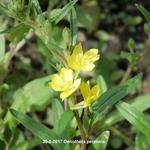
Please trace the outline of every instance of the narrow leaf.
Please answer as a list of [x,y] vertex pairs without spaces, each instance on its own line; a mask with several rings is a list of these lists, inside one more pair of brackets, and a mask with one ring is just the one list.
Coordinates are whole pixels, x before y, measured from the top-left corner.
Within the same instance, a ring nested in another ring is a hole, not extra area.
[[110,132],[108,131],[104,131],[101,135],[100,133],[100,137],[99,135],[95,140],[99,141],[99,143],[94,143],[93,146],[95,149],[96,150],[105,150],[107,145],[110,134]]
[[150,32],[150,23],[146,23],[144,26],[144,30],[149,36]]
[[56,124],[57,129],[55,128],[57,132],[56,132],[58,136],[59,134],[59,137],[67,137],[68,139],[68,133],[70,133],[69,126],[71,122],[72,118],[73,120],[73,115],[72,111],[65,111],[61,116],[61,117],[57,125]]
[[140,75],[137,76],[129,80],[124,84],[122,85],[109,90],[102,95],[99,99],[100,100],[98,100],[94,103],[92,107],[95,114],[100,112],[104,110],[106,107],[111,106],[118,102],[119,101],[127,95],[133,90],[137,87],[138,84],[141,77]]
[[53,119],[53,123],[54,127],[58,124],[59,120],[61,117],[61,116],[64,112],[63,107],[60,101],[61,100],[54,99],[52,102],[52,107]]
[[[26,115],[23,114],[13,109],[10,109],[10,112],[17,121],[18,121],[28,129],[34,134],[42,140],[47,140],[58,139],[58,138],[55,133],[51,130],[47,128],[47,127],[40,123],[35,121]],[[58,144],[53,144],[53,148],[54,146],[57,150],[58,147]]]
[[124,102],[121,103],[117,105],[117,109],[123,117],[131,123],[134,127],[145,135],[145,136],[150,137],[150,120],[148,120],[144,114],[134,107]]
[[136,6],[138,9],[144,16],[147,21],[150,22],[150,12],[147,10],[141,5],[136,4]]
[[4,12],[5,14],[10,15],[11,13],[10,12],[4,5],[0,4],[0,10]]
[[135,145],[136,149],[134,150],[148,150],[150,147],[150,139],[142,134],[137,134],[135,142],[136,146]]
[[57,15],[51,16],[50,17],[51,21],[55,21],[55,25],[56,24],[63,19],[70,10],[71,10],[78,0],[74,0],[70,2],[64,6],[60,11],[60,8],[58,12],[57,10]]
[[8,30],[8,37],[10,41],[16,43],[23,39],[24,38],[26,33],[29,31],[30,27],[27,26],[21,23],[22,24],[19,24],[16,26]]
[[71,20],[70,24],[72,39],[72,43],[71,41],[72,44],[71,45],[73,48],[76,44],[77,40],[77,17],[75,7],[73,7],[71,11]]
[[107,90],[107,86],[105,81],[102,75],[99,75],[97,79],[97,82],[100,88],[100,93],[102,94],[106,92]]
[[35,7],[37,12],[40,14],[42,13],[42,11],[39,3],[38,0],[32,0],[32,2]]
[[[149,98],[150,100],[150,94],[144,94],[146,95],[142,95],[134,99],[129,101],[131,103],[130,105],[134,107],[140,111],[142,112],[143,111],[148,110],[146,109],[150,108],[150,103]],[[124,120],[123,116],[121,116],[121,114],[117,111],[112,112],[105,120],[104,120],[102,125],[101,126],[102,128],[110,126],[116,124],[116,123],[121,121]]]

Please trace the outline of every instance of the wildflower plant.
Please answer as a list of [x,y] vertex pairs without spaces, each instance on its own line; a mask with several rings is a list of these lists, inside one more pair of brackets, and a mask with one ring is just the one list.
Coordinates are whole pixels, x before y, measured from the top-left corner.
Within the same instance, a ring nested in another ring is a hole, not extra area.
[[[103,36],[98,47],[93,47],[88,50],[83,50],[84,44],[79,41],[77,37],[78,33],[78,28],[81,24],[91,32],[96,25],[92,22],[92,28],[89,28],[91,17],[79,8],[78,0],[62,1],[49,1],[49,6],[47,10],[43,11],[38,0],[31,0],[27,1],[21,0],[13,0],[7,1],[3,0],[0,3],[0,10],[3,14],[0,17],[0,150],[26,150],[33,149],[38,146],[42,149],[49,150],[53,149],[56,150],[106,150],[106,146],[110,143],[117,143],[122,148],[120,143],[124,143],[129,149],[135,147],[136,150],[148,150],[150,146],[149,142],[150,132],[150,122],[142,111],[144,111],[150,108],[149,94],[137,95],[142,93],[140,86],[142,82],[141,74],[132,77],[139,68],[138,64],[142,59],[148,48],[140,55],[137,51],[137,44],[133,39],[129,39],[127,48],[129,52],[111,55],[111,62],[103,53],[103,45],[109,39],[109,35],[102,31],[96,32]],[[128,63],[127,70],[121,73],[115,68],[110,71],[109,68],[113,66],[113,61],[124,58]],[[136,135],[135,143],[133,137],[129,138],[127,134],[123,133],[120,129],[118,123],[126,119],[132,126],[130,134]],[[141,5],[136,6],[145,17],[147,21],[144,28],[148,36],[150,32],[150,13]],[[58,23],[65,20],[71,26],[62,28]],[[93,8],[94,4],[98,5],[97,1],[86,2],[91,5],[92,11],[97,12]],[[41,65],[41,69],[37,68],[33,70],[34,61]],[[112,82],[112,75],[115,69],[115,73],[116,80]],[[17,126],[20,122],[25,128]],[[62,6],[56,9],[55,5]],[[29,46],[30,50],[23,48]],[[121,102],[121,100],[129,100],[126,102]],[[126,25],[132,24],[126,21]],[[110,138],[111,131],[113,138]],[[34,49],[31,45],[36,45]],[[14,60],[14,65],[10,65]],[[24,49],[28,57],[24,53]],[[32,53],[38,54],[34,56]],[[116,137],[119,137],[119,141]]]
[[[72,55],[67,56],[67,64],[66,68],[61,68],[60,73],[52,75],[51,80],[50,84],[49,82],[50,87],[56,91],[62,91],[60,95],[60,98],[63,100],[68,98],[73,94],[79,89],[80,89],[82,94],[83,94],[84,100],[83,104],[84,103],[83,107],[88,106],[92,104],[92,102],[98,98],[99,92],[100,91],[98,85],[95,85],[91,90],[90,88],[89,81],[87,81],[87,83],[82,82],[80,77],[78,80],[78,77],[80,73],[80,71],[87,72],[88,70],[88,72],[93,70],[95,66],[95,61],[99,59],[98,50],[96,49],[92,49],[88,50],[84,55],[81,43],[80,43],[76,45],[73,51]],[[81,81],[82,83],[80,86]]]

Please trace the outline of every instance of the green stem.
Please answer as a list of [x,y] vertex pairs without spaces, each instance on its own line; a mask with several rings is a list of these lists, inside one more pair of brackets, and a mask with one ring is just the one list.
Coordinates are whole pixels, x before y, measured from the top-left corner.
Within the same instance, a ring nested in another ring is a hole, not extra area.
[[85,143],[83,142],[81,145],[81,150],[86,150],[86,145],[87,135],[86,131],[81,122],[78,111],[76,110],[73,111],[73,112],[77,122],[79,130],[80,130],[81,135],[81,139],[84,141],[85,141]]

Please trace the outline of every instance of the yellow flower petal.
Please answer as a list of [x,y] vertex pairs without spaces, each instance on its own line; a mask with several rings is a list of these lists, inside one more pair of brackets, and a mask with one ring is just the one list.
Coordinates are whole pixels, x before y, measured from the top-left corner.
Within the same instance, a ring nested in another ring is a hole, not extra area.
[[95,101],[98,97],[100,92],[99,87],[100,86],[96,85],[91,89],[90,98],[91,98],[91,102]]
[[60,77],[65,81],[69,81],[72,82],[73,80],[73,71],[70,69],[62,68],[60,73]]
[[83,81],[80,86],[80,90],[82,95],[84,99],[87,99],[88,95],[87,93],[90,93],[90,88],[89,81],[85,82]]
[[100,92],[99,87],[100,86],[96,85],[92,88],[90,90],[90,86],[89,81],[85,82],[82,82],[80,88],[81,93],[84,99],[84,107],[87,107],[91,105],[98,97]]
[[100,86],[96,85],[91,89],[91,94],[94,98],[94,99],[98,98],[100,91],[99,87]]
[[99,59],[98,50],[96,49],[91,49],[85,53],[82,59],[81,66],[82,64],[82,70],[86,72],[92,71],[94,68],[95,67],[94,62],[98,60]]
[[52,76],[51,81],[49,84],[49,86],[55,90],[56,91],[61,91],[62,93],[60,95],[61,99],[63,100],[69,96],[79,87],[81,80],[82,79],[78,79],[74,81],[74,74],[72,70],[71,69],[63,68],[62,68],[59,74],[55,74]]
[[77,79],[71,87],[69,87],[69,89],[65,91],[64,91],[60,94],[60,98],[63,100],[67,98],[69,96],[74,92],[76,91],[80,84],[81,80],[82,79]]
[[52,79],[51,77],[52,82],[49,83],[49,87],[50,86],[56,91],[62,91],[63,89],[63,81],[61,77],[57,74],[52,75]]
[[76,45],[73,51],[72,57],[73,56],[74,57],[78,57],[83,56],[83,51],[81,43],[80,43]]
[[67,56],[67,62],[69,67],[74,70],[79,70],[80,69],[79,66],[80,66],[79,61],[81,61],[77,58],[79,57]]
[[81,80],[82,79],[79,79],[75,80],[75,81],[73,85],[73,87],[78,88],[80,86]]
[[67,57],[67,62],[69,67],[74,70],[81,70],[87,72],[92,71],[95,66],[94,63],[96,61],[99,59],[100,55],[98,55],[98,50],[96,49],[92,49],[88,50],[84,55],[83,53],[82,46],[80,42],[75,48],[74,47],[73,54],[68,56]]
[[79,70],[80,68],[80,63],[83,56],[83,52],[81,43],[77,44],[79,45],[76,45],[73,51],[72,55],[68,55],[66,59],[67,59],[68,66],[72,69],[75,70]]
[[84,55],[84,59],[87,60],[89,61],[87,62],[93,62],[99,59],[100,55],[98,55],[98,49],[91,49],[87,51]]
[[81,68],[81,70],[85,72],[89,72],[93,70],[95,66],[94,64],[84,64]]

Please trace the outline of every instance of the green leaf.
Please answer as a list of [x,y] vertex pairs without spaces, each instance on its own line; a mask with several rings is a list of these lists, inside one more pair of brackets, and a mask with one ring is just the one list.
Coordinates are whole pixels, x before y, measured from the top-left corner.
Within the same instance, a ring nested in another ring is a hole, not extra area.
[[65,27],[63,30],[62,34],[63,38],[63,42],[65,46],[64,45],[65,49],[70,48],[71,38],[71,33],[70,35],[71,31],[69,30],[70,29]]
[[41,14],[42,12],[40,5],[38,1],[39,0],[30,0],[36,10],[38,14]]
[[145,25],[144,23],[144,31],[148,34],[150,34],[150,23],[146,23]]
[[[43,44],[44,42],[48,49],[49,49],[61,52],[64,50],[60,47],[58,46],[60,45],[58,45],[50,40],[50,39],[47,41],[45,41],[45,37],[41,37],[41,35],[38,35],[39,37],[43,42]],[[46,34],[46,36],[47,36],[47,35]]]
[[[50,77],[48,76],[46,77],[40,78],[32,81],[28,83],[23,87],[19,89],[15,92],[13,96],[13,100],[14,100],[11,106],[11,108],[21,111],[23,113],[24,113],[28,112],[32,110],[32,111],[37,110],[42,110],[50,103],[50,99],[54,96],[53,91],[48,87],[48,83],[50,79]],[[12,117],[9,112],[6,115],[5,119],[5,123],[9,122],[10,127],[14,127],[16,124],[15,120]]]
[[123,59],[127,59],[131,64],[132,60],[132,54],[130,52],[126,52],[122,51],[120,54],[120,58]]
[[78,0],[74,0],[70,2],[64,6],[60,11],[60,8],[58,12],[57,10],[57,15],[53,13],[53,15],[50,15],[50,17],[51,21],[55,21],[56,24],[63,19],[70,10],[71,10]]
[[[146,109],[150,108],[150,103],[149,98],[150,100],[150,94],[147,94],[139,96],[138,97],[134,99],[129,101],[131,103],[130,105],[134,107],[140,111],[142,112],[143,111],[148,110]],[[116,123],[121,121],[125,119],[120,115],[121,114],[117,111],[113,111],[115,112],[111,112],[111,114],[104,120],[102,125],[100,126],[103,128],[116,124]]]
[[144,114],[134,107],[124,102],[121,103],[117,105],[117,109],[123,117],[131,123],[134,127],[145,135],[145,136],[150,137],[150,120],[148,120]]
[[97,38],[101,41],[105,43],[106,42],[110,39],[110,35],[105,31],[101,30],[98,30],[98,32],[97,30],[95,34]]
[[43,42],[40,38],[37,38],[37,44],[38,48],[37,51],[39,51],[41,55],[45,56],[43,57],[49,59],[53,56],[52,55],[50,51]]
[[30,139],[29,140],[25,139],[24,134],[20,129],[16,128],[14,133],[13,134],[13,138],[11,144],[9,144],[9,150],[15,150],[19,149],[24,150],[28,150],[33,148],[39,144],[41,144],[41,139],[37,138],[39,137],[34,137]]
[[58,8],[54,9],[50,12],[49,17],[51,21],[55,21],[57,17],[61,12],[62,11],[61,8]]
[[76,10],[78,21],[77,19],[78,23],[78,26],[86,28],[89,30],[91,30],[94,21],[94,28],[95,26],[95,20],[93,19],[96,19],[91,17],[94,17],[90,15],[88,11],[87,9],[87,11],[85,10],[81,7],[80,8],[77,4],[76,9]]
[[[24,150],[28,150],[32,149],[38,145],[41,144],[41,140],[38,138],[34,138],[30,139],[30,141],[28,141],[24,139],[22,139],[24,140],[19,142],[21,143],[16,143],[14,144],[13,142],[13,146],[9,149],[11,150],[15,150],[19,149]],[[18,137],[18,141],[19,139],[21,137]]]
[[61,117],[61,116],[64,112],[63,106],[62,105],[60,101],[61,100],[55,99],[52,101],[52,110],[53,116],[52,114],[53,122],[53,126],[56,127],[58,125],[59,128],[59,123],[58,123]]
[[[18,121],[28,129],[35,135],[41,139],[42,140],[49,140],[58,139],[57,135],[51,130],[47,128],[47,127],[40,123],[36,121],[35,121],[26,115],[24,115],[24,114],[17,111],[13,109],[10,109],[10,112],[14,118]],[[52,144],[53,147],[57,149],[58,148],[58,144]]]
[[136,45],[134,44],[136,44],[133,38],[130,38],[128,41],[128,47],[131,51],[132,53],[133,51],[134,50]]
[[5,14],[10,15],[11,13],[10,12],[4,5],[0,4],[0,10],[4,12]]
[[105,93],[107,90],[107,86],[105,81],[102,75],[99,75],[97,79],[97,82],[100,88],[100,90],[101,94]]
[[93,146],[95,149],[96,150],[105,150],[107,145],[110,134],[110,132],[108,131],[104,131],[103,133],[98,136],[95,140],[99,141],[99,143],[94,143]]
[[148,150],[150,147],[150,139],[142,134],[137,134],[135,142],[136,146],[135,147],[136,149],[134,150]]
[[5,29],[5,27],[3,21],[3,17],[0,17],[0,73],[3,72],[4,68],[5,53],[6,48],[5,47],[5,38],[3,32]]
[[125,16],[123,20],[125,25],[128,26],[133,26],[133,27],[141,23],[142,22],[142,18],[139,16],[132,16],[126,15],[128,16]]
[[26,33],[29,31],[30,27],[27,26],[21,23],[21,24],[18,25],[8,30],[8,37],[11,42],[17,43],[24,38]]
[[141,76],[139,75],[129,80],[124,84],[120,86],[113,88],[104,93],[92,106],[92,107],[94,114],[97,114],[101,112],[107,107],[109,106],[109,107],[113,105],[119,101],[127,95],[133,90],[136,88],[140,80]]
[[70,111],[65,111],[61,116],[61,118],[60,118],[58,123],[55,128],[54,128],[57,134],[58,135],[60,136],[58,137],[67,137],[68,139],[68,133],[70,133],[70,128],[69,127],[71,122],[73,118],[73,114],[72,111],[68,110]]
[[144,16],[147,21],[150,22],[150,12],[147,10],[141,5],[136,4],[136,6],[138,9]]
[[77,17],[75,7],[73,7],[71,11],[71,18],[70,25],[72,38],[72,42],[71,43],[73,44],[71,44],[73,48],[76,44],[77,40],[77,29],[78,31],[77,26]]
[[5,84],[1,84],[0,87],[0,94],[5,92],[5,91],[9,89],[9,86],[8,85],[4,83]]

